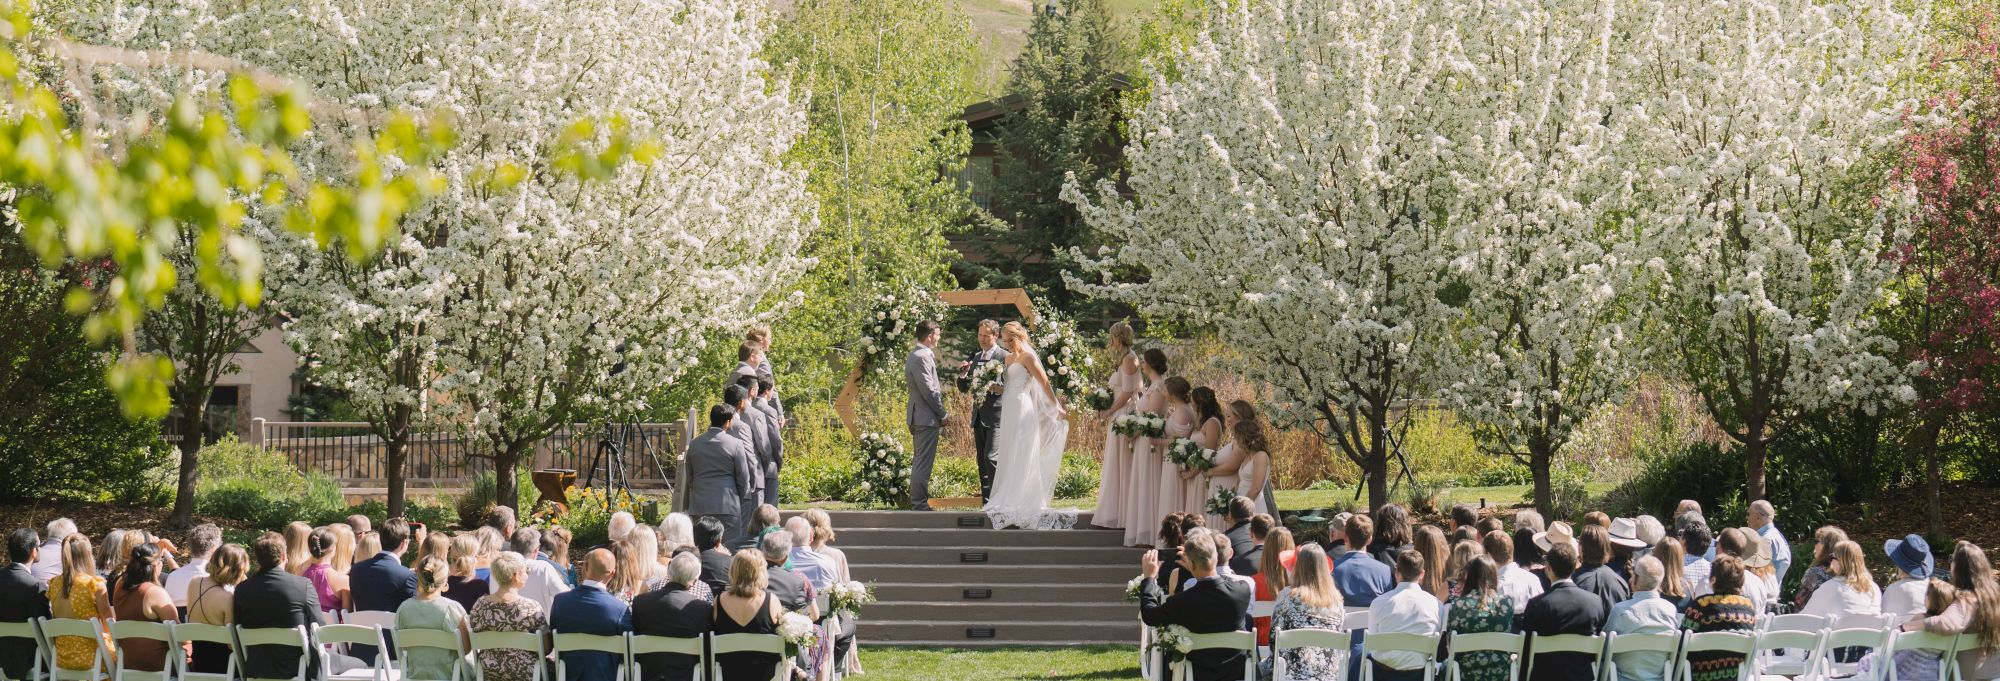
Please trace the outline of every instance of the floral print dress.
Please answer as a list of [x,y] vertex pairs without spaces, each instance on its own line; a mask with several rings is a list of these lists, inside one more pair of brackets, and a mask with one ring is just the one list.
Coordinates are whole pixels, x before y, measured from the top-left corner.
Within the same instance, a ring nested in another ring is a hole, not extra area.
[[[1478,596],[1460,595],[1449,599],[1446,627],[1449,632],[1459,634],[1506,632],[1510,630],[1514,614],[1513,599],[1505,595],[1492,595],[1483,602]],[[1507,681],[1513,664],[1507,654],[1498,652],[1464,653],[1456,657],[1464,681]]]
[[[1297,599],[1289,589],[1279,593],[1271,619],[1272,632],[1299,629],[1338,629],[1343,621],[1344,610],[1337,604],[1330,608],[1314,608]],[[1287,678],[1297,681],[1337,681],[1344,678],[1343,650],[1303,647],[1281,652],[1286,664]],[[1266,658],[1262,676],[1268,678],[1272,676],[1273,661]]]
[[[468,616],[474,632],[536,632],[546,627],[547,617],[538,603],[526,598],[516,597],[504,600],[491,596],[479,599]],[[535,652],[523,650],[503,650],[497,649],[477,652],[478,662],[487,681],[530,681],[539,662]]]

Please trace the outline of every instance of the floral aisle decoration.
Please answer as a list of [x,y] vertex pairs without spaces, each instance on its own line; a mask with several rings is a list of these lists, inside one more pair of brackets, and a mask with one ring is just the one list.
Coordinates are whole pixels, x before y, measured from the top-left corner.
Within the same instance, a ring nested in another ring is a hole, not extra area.
[[1118,434],[1130,437],[1159,437],[1165,433],[1165,419],[1157,413],[1148,411],[1141,411],[1120,416],[1113,420],[1112,427]]
[[891,374],[900,367],[894,360],[914,345],[913,335],[916,324],[925,319],[938,319],[946,307],[931,293],[912,286],[899,291],[880,294],[874,298],[865,318],[861,336],[857,342],[857,355],[865,373],[883,375]]
[[871,586],[858,581],[846,581],[832,584],[829,588],[829,610],[836,615],[844,613],[858,618],[864,606],[874,603],[876,599]]
[[818,631],[812,620],[803,614],[795,612],[788,612],[783,615],[778,624],[778,633],[784,639],[787,649],[787,655],[797,657],[800,652],[814,648],[818,642]]
[[852,502],[899,508],[908,503],[909,458],[899,441],[882,434],[870,432],[861,437],[861,462],[859,475],[848,499]]
[[1230,504],[1238,495],[1233,489],[1225,487],[1216,490],[1213,495],[1206,500],[1204,506],[1205,511],[1211,515],[1221,516],[1225,515]]
[[1153,635],[1148,647],[1149,652],[1156,651],[1164,653],[1170,663],[1180,662],[1193,649],[1193,632],[1177,624],[1154,628]]
[[1214,468],[1216,451],[1203,447],[1192,439],[1178,438],[1171,443],[1166,452],[1167,459],[1185,470],[1200,473]]
[[1052,389],[1065,405],[1082,405],[1093,386],[1089,376],[1095,360],[1076,330],[1074,322],[1046,302],[1039,302],[1036,309],[1043,311],[1033,336],[1036,348]]
[[1128,581],[1125,587],[1124,597],[1126,602],[1138,602],[1143,591],[1144,584],[1149,580],[1142,575],[1135,577]]

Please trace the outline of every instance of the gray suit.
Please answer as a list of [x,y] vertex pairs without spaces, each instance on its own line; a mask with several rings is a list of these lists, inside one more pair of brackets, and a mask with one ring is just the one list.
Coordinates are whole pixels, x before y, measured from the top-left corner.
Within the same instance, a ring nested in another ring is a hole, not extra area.
[[783,463],[784,446],[782,436],[781,416],[775,404],[775,397],[770,399],[752,400],[753,407],[763,412],[766,418],[767,430],[767,441],[770,447],[770,457],[759,462],[762,467],[762,474],[766,483],[763,494],[763,503],[777,505],[779,500],[779,478]]
[[747,527],[749,518],[763,499],[763,491],[767,483],[762,462],[766,460],[769,449],[767,418],[762,411],[756,408],[752,399],[752,405],[739,411],[737,417],[730,430],[730,434],[748,445],[752,454],[751,465],[752,490],[744,499],[742,513],[744,520],[743,526]]
[[712,427],[689,443],[686,456],[688,495],[687,513],[692,516],[715,516],[724,523],[726,540],[732,540],[741,533],[742,504],[752,493],[754,455],[746,443],[721,429]]
[[[734,376],[750,375],[771,380],[774,376],[771,364],[767,357],[761,359],[758,365],[753,367],[744,362],[739,362],[738,366],[732,375],[732,381]],[[774,387],[771,400],[778,414],[782,418],[784,414],[782,401],[779,397],[775,387]]]
[[914,441],[910,487],[910,498],[913,509],[928,509],[928,487],[937,451],[939,426],[948,416],[942,404],[942,390],[937,377],[934,351],[919,344],[906,358],[905,375],[908,392],[906,420]]

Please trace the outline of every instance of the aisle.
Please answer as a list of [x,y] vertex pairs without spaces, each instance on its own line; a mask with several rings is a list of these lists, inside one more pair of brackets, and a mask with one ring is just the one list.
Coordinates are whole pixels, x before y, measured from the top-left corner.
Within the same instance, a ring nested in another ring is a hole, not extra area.
[[[958,512],[830,511],[837,536],[834,545],[847,553],[854,579],[874,583],[878,602],[866,608],[857,636],[869,643],[926,646],[1133,644],[1137,641],[1136,605],[1123,601],[1124,584],[1138,574],[1141,550],[1121,546],[1121,532],[1096,529],[1061,531],[992,530],[983,515]],[[1087,528],[1087,512],[1078,521]]]

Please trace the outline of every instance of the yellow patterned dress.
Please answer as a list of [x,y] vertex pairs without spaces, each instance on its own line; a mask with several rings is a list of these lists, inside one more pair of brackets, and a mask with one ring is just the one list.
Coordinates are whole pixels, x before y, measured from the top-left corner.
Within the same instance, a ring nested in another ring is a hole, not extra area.
[[[94,574],[76,574],[71,577],[67,600],[70,618],[79,619],[99,618],[101,622],[108,622],[113,613],[97,611],[99,599],[106,596],[106,584],[104,579]],[[109,651],[111,644],[108,631],[100,633],[100,642],[76,636],[60,636],[54,638],[58,667],[71,670],[90,670],[100,646]],[[47,593],[53,605],[62,603],[64,590],[61,584],[51,583]]]

